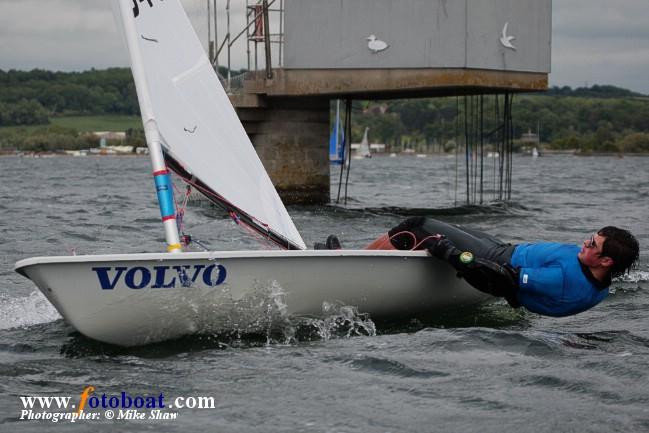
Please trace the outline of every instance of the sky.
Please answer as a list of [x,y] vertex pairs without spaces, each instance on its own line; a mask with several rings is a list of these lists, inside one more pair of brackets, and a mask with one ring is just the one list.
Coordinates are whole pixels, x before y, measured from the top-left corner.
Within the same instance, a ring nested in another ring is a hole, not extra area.
[[[550,85],[578,87],[599,84],[612,84],[649,95],[649,0],[553,0],[552,64]],[[109,0],[0,0],[0,70],[19,69],[27,70],[35,68],[68,71],[129,65],[126,50],[116,28]],[[205,0],[182,0],[200,35],[206,40]],[[244,0],[232,0],[233,10],[242,19]],[[232,68],[245,67],[242,47],[240,53]],[[218,0],[220,9],[224,8],[225,0]],[[225,23],[220,20],[219,28],[224,29]]]

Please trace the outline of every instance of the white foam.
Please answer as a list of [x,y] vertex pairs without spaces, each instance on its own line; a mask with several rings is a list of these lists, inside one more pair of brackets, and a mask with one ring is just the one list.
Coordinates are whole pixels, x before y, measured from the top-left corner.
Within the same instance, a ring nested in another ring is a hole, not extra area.
[[617,278],[616,281],[636,283],[638,282],[649,281],[649,272],[645,271],[634,271],[627,274],[625,274]]
[[60,319],[61,317],[56,310],[49,302],[40,291],[36,290],[26,297],[12,298],[5,295],[0,296],[0,329],[5,329],[51,322]]
[[307,319],[307,323],[315,328],[320,338],[326,341],[335,338],[347,338],[353,336],[362,336],[360,335],[372,336],[376,336],[376,326],[368,315],[359,313],[358,309],[354,306],[342,305],[337,303],[323,302],[322,308],[323,318],[315,318]]

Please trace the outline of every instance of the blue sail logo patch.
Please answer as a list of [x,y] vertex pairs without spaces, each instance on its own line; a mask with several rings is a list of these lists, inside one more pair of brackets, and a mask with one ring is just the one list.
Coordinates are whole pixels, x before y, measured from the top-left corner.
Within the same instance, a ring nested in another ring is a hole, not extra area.
[[150,268],[142,266],[130,267],[117,266],[113,267],[95,267],[91,268],[95,272],[102,290],[114,290],[121,282],[129,288],[137,290],[146,288],[155,289],[182,287],[190,287],[196,283],[202,283],[207,286],[214,287],[224,283],[227,276],[227,271],[225,267],[219,264],[206,265],[201,264],[197,265],[157,266]]

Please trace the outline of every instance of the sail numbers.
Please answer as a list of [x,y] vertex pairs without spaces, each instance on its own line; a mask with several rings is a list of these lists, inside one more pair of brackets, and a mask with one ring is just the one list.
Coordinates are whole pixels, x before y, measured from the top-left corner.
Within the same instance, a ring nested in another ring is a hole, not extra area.
[[[153,7],[153,0],[133,0],[133,9],[134,17],[136,18],[139,16],[140,12],[139,7],[139,3],[148,3],[149,7]],[[164,0],[159,0],[162,1]]]

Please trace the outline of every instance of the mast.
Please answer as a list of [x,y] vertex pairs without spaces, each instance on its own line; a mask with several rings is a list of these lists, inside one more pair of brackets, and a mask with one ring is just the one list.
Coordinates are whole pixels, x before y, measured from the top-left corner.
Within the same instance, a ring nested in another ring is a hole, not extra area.
[[162,149],[160,135],[157,124],[151,105],[151,100],[143,67],[142,57],[138,45],[138,37],[135,25],[132,0],[119,0],[121,18],[124,26],[125,35],[130,56],[132,73],[135,82],[145,135],[151,159],[154,179],[164,229],[168,252],[182,252],[176,221],[172,184],[169,172],[166,166]]

